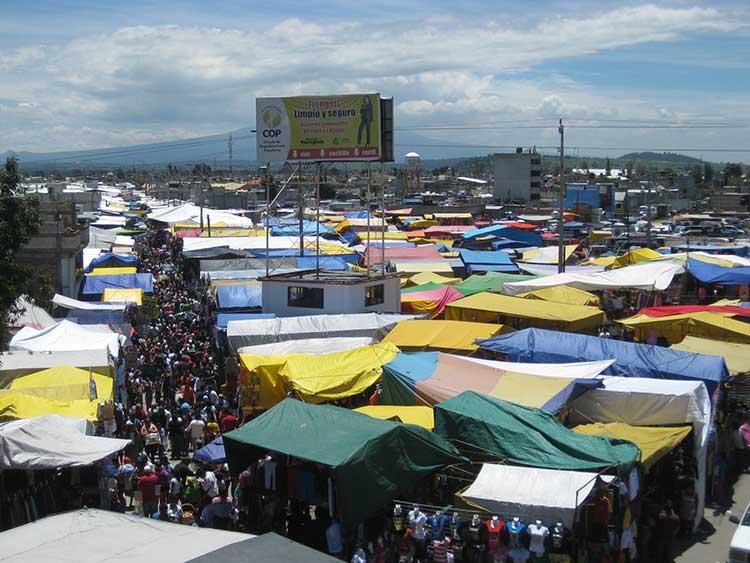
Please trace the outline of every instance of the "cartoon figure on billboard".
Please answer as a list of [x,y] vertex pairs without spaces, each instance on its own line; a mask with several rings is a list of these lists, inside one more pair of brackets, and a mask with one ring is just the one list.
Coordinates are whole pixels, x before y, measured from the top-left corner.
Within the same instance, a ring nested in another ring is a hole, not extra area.
[[363,130],[366,129],[366,141],[365,145],[369,147],[371,140],[371,127],[373,119],[373,107],[369,96],[364,96],[360,110],[360,122],[357,135],[357,145],[362,145],[362,138]]

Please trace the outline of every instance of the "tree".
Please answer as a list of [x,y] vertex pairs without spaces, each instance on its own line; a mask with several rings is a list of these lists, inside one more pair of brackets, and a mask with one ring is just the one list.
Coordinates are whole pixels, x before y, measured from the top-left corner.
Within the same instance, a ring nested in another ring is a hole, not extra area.
[[589,165],[587,161],[586,160],[582,160],[580,166],[581,169],[585,171],[588,171],[589,167]]
[[336,195],[336,190],[334,186],[330,183],[323,183],[323,181],[320,185],[320,199],[334,199]]
[[694,165],[691,170],[691,174],[694,182],[696,186],[700,186],[703,181],[703,168],[699,165]]
[[34,276],[30,268],[20,264],[16,260],[17,252],[39,232],[41,224],[38,199],[34,196],[24,196],[19,193],[21,178],[16,157],[11,157],[6,160],[4,169],[0,170],[0,345],[6,346],[9,335],[7,328],[14,315],[18,312],[15,306],[17,300],[24,292],[33,299],[41,289],[40,285],[30,282]]
[[609,176],[611,172],[611,164],[609,156],[608,158],[607,156],[606,161],[605,168],[607,176]]
[[713,181],[714,177],[714,171],[712,165],[709,163],[705,163],[704,166],[704,180],[706,184],[710,184]]
[[724,185],[733,184],[737,184],[741,182],[741,177],[743,173],[742,167],[741,163],[727,163],[724,168],[723,174],[724,178]]
[[193,166],[193,168],[191,172],[192,176],[209,177],[211,176],[212,170],[210,166],[205,163],[200,163]]

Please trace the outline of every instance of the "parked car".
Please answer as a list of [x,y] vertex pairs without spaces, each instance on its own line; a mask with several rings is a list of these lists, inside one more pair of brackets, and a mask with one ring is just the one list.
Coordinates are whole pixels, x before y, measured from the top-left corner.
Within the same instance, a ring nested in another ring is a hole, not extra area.
[[750,504],[744,511],[741,519],[734,515],[730,516],[729,520],[738,525],[732,538],[727,559],[727,563],[747,563],[750,559]]

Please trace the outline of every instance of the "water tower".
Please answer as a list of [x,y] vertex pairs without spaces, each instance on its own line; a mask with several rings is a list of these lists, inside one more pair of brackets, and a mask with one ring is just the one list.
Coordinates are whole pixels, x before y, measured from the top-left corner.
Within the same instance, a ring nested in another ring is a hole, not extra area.
[[419,154],[415,152],[410,152],[405,155],[405,171],[404,192],[404,196],[420,193],[421,191],[421,158]]

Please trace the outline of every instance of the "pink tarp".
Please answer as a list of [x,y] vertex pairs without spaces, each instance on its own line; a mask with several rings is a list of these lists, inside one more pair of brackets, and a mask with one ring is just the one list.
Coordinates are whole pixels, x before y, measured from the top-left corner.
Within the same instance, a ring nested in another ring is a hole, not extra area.
[[[414,260],[415,261],[440,261],[444,259],[433,244],[414,247],[394,247],[386,248],[384,258],[387,261],[395,260],[404,261]],[[381,250],[380,246],[368,246],[365,257],[367,265],[377,264],[381,262]]]
[[668,306],[650,307],[639,310],[639,313],[650,317],[661,317],[704,312],[730,314],[735,316],[750,317],[750,308],[734,306],[712,306],[690,305],[681,306]]

